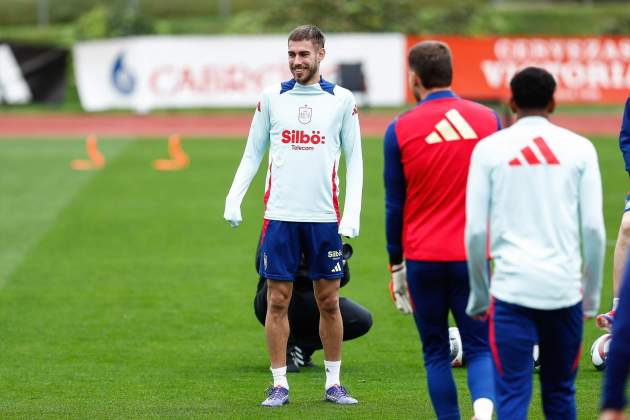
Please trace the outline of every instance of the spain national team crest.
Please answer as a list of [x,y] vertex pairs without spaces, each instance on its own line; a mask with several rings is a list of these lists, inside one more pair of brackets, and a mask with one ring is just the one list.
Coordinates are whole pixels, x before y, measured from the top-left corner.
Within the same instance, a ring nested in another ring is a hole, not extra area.
[[299,122],[303,124],[307,124],[311,122],[312,114],[312,108],[311,108],[306,105],[302,106],[304,107],[299,107],[298,120]]

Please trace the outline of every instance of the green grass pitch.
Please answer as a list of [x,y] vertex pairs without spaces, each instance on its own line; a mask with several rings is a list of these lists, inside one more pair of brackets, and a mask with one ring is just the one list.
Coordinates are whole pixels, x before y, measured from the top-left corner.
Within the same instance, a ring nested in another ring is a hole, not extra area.
[[[411,317],[400,316],[389,299],[387,288],[382,171],[382,142],[377,139],[364,140],[365,178],[361,236],[351,241],[356,253],[351,261],[352,281],[341,292],[372,310],[374,325],[368,335],[344,345],[342,379],[361,403],[355,407],[338,407],[322,402],[324,379],[321,351],[314,356],[315,368],[290,375],[291,404],[273,411],[258,406],[271,379],[262,327],[254,318],[252,301],[255,290],[254,253],[262,218],[263,170],[258,174],[243,203],[244,224],[234,230],[222,219],[224,199],[244,148],[244,140],[184,140],[184,148],[191,157],[191,166],[183,172],[154,172],[151,161],[166,156],[166,142],[125,139],[101,141],[101,148],[108,161],[103,171],[72,172],[69,161],[84,156],[83,142],[76,140],[0,140],[0,418],[142,418],[163,416],[173,418],[257,417],[318,418],[432,418],[418,336]],[[612,253],[628,182],[615,139],[595,139],[603,174],[608,244],[602,308],[608,309],[611,299],[610,280]],[[590,321],[585,327],[585,346],[577,382],[578,417],[590,420],[596,416],[602,375],[591,366],[587,348],[600,333]],[[466,369],[454,369],[463,419],[472,415],[466,384]],[[543,418],[536,384],[530,418]]]

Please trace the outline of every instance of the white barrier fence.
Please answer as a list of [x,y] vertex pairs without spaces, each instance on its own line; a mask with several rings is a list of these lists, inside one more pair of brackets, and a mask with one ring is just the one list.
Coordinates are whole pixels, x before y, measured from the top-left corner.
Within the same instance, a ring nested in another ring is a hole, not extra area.
[[[254,107],[263,88],[291,78],[287,61],[287,37],[271,35],[255,36],[155,36],[123,38],[79,43],[74,47],[75,72],[81,103],[85,110],[128,109],[144,112],[159,108],[220,107]],[[326,38],[326,56],[320,67],[325,79],[336,82],[341,64],[360,64],[368,91],[362,101],[375,106],[396,106],[405,103],[405,37],[400,34],[333,34]]]

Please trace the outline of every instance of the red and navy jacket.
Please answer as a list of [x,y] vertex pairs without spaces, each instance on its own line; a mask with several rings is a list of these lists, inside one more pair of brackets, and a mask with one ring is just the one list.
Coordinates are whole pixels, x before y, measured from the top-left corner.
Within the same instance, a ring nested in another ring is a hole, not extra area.
[[478,141],[500,129],[501,125],[498,115],[490,108],[458,97],[450,90],[431,93],[414,108],[395,119],[387,129],[384,142],[384,168],[387,248],[391,264],[399,263],[403,258],[420,261],[466,261],[464,241],[466,184],[471,154]]
[[630,174],[630,97],[628,97],[625,106],[622,124],[619,137],[619,145],[623,155],[625,166],[626,171]]

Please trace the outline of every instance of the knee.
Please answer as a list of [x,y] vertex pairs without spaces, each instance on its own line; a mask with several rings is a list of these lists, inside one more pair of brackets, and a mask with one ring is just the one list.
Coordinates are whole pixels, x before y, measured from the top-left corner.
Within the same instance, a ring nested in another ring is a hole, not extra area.
[[284,291],[280,290],[270,290],[268,297],[267,307],[268,313],[273,314],[283,314],[287,312],[290,301],[290,294]]
[[325,316],[334,316],[339,313],[339,301],[338,294],[330,293],[322,296],[319,296],[317,300],[320,313]]
[[425,336],[422,341],[423,358],[427,366],[450,366],[450,351],[448,337],[445,338],[437,336],[433,337],[427,337]]
[[487,334],[482,335],[478,334],[464,334],[460,328],[462,346],[466,349],[466,359],[470,361],[479,358],[491,358],[491,351],[488,340]]
[[424,362],[427,367],[448,369],[450,371],[451,366],[450,361],[450,352],[448,348],[440,347],[442,348],[434,348],[434,349],[423,347],[423,358]]

